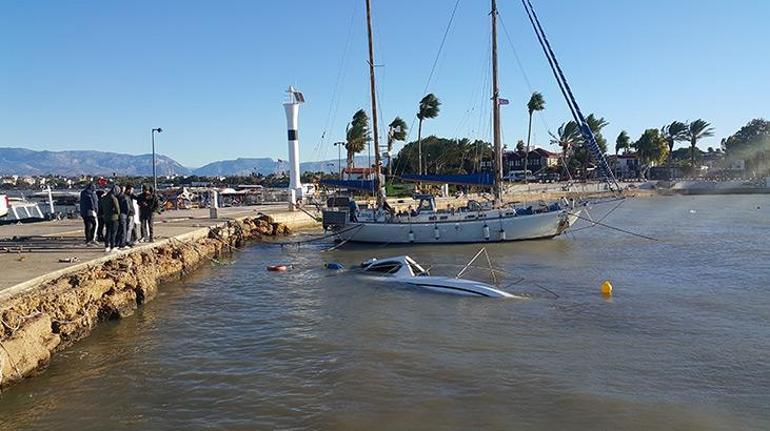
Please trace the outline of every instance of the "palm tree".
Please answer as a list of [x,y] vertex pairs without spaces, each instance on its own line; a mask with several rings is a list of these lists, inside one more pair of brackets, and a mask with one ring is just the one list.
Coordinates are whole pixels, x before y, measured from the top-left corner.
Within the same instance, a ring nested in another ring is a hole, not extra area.
[[355,154],[363,151],[367,143],[370,139],[369,135],[368,116],[364,110],[360,109],[354,114],[351,122],[346,131],[346,140],[345,147],[347,151],[347,167],[351,169],[354,165],[354,158]]
[[631,147],[631,143],[630,138],[627,132],[624,130],[620,132],[620,133],[616,139],[615,152],[616,157],[622,149],[624,153],[628,151]]
[[699,119],[687,124],[686,139],[690,141],[691,164],[691,168],[695,170],[695,150],[697,147],[697,143],[700,139],[713,136],[714,130],[709,123],[701,119]]
[[568,151],[572,149],[580,143],[580,133],[578,125],[574,121],[570,121],[562,124],[559,128],[556,135],[551,134],[552,138],[551,143],[558,145],[562,148],[562,163],[569,174]]
[[527,141],[526,146],[526,150],[524,160],[525,183],[529,182],[528,181],[526,172],[528,168],[528,158],[530,150],[531,129],[533,113],[536,111],[542,111],[545,107],[545,101],[541,93],[537,92],[533,92],[530,99],[527,104],[529,116],[528,129]]
[[673,121],[672,123],[663,126],[661,129],[662,134],[668,145],[669,151],[667,159],[669,182],[670,183],[673,177],[672,164],[672,155],[675,142],[680,141],[685,141],[689,138],[687,137],[688,125],[678,121]]
[[387,141],[388,163],[388,177],[392,176],[392,155],[393,145],[395,141],[403,141],[406,139],[408,126],[404,120],[397,116],[389,125],[389,129]]
[[440,111],[440,107],[441,103],[437,97],[433,93],[429,93],[421,99],[419,103],[417,117],[419,121],[418,126],[418,158],[419,174],[422,175],[423,173],[421,135],[423,120],[426,119],[432,119],[437,117]]

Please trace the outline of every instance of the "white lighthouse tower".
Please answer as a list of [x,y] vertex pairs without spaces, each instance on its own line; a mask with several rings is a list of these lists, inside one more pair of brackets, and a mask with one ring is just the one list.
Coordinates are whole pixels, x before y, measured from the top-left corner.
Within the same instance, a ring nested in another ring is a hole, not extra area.
[[299,105],[305,101],[302,93],[290,86],[288,90],[288,101],[283,104],[285,110],[287,123],[288,137],[289,169],[289,187],[290,209],[294,210],[296,205],[297,199],[303,199],[303,189],[300,180],[299,149],[298,130],[298,121]]

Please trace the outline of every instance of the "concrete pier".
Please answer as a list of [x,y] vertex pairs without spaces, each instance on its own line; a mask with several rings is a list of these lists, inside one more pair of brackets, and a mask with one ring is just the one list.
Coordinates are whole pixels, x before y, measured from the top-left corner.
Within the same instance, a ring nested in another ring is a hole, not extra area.
[[217,219],[208,219],[208,210],[186,210],[165,212],[155,222],[155,242],[112,253],[105,253],[101,247],[87,247],[84,242],[81,220],[72,220],[0,226],[0,377],[0,389],[37,373],[48,365],[53,354],[87,336],[101,321],[129,316],[139,306],[153,299],[161,283],[180,277],[202,265],[217,261],[216,256],[234,251],[246,241],[287,234],[289,230],[317,226],[317,221],[302,212],[288,212],[281,206],[222,208]]

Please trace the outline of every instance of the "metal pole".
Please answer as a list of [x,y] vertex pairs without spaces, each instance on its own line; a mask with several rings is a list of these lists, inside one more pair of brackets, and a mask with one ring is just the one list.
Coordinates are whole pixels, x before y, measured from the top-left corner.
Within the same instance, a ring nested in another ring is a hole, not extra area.
[[500,137],[501,133],[500,128],[500,112],[499,99],[498,76],[497,47],[497,7],[496,0],[491,0],[492,40],[492,82],[493,122],[493,137],[495,156],[495,161],[494,165],[495,171],[495,179],[494,190],[495,204],[499,205],[502,204],[502,151]]
[[342,174],[341,157],[341,146],[342,146],[340,142],[339,142],[335,144],[338,148],[338,167],[339,179],[342,180],[343,178]]
[[155,144],[154,140],[155,130],[157,130],[153,128],[151,132],[152,139],[152,164],[153,162],[152,168],[153,180],[154,188],[154,192],[157,192],[157,187],[156,164],[156,159]]
[[383,197],[381,192],[380,175],[380,151],[378,142],[378,126],[376,98],[375,75],[375,69],[373,45],[373,36],[371,10],[371,4],[370,0],[366,0],[367,23],[368,37],[369,66],[370,72],[370,83],[372,114],[373,136],[375,155],[375,167],[374,171],[375,175],[374,181],[376,201],[378,209],[383,204]]

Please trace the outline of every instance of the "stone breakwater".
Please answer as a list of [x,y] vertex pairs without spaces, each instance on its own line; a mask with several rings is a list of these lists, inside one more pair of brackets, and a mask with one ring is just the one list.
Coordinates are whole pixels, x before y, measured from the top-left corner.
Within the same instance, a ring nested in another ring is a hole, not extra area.
[[13,295],[0,306],[0,389],[41,372],[50,362],[53,354],[66,348],[87,336],[102,321],[130,316],[135,309],[155,297],[161,283],[177,279],[219,256],[231,253],[245,242],[290,234],[289,228],[283,224],[274,222],[270,216],[263,216],[232,221],[208,229],[208,233],[189,239],[172,239],[124,252],[82,267]]

